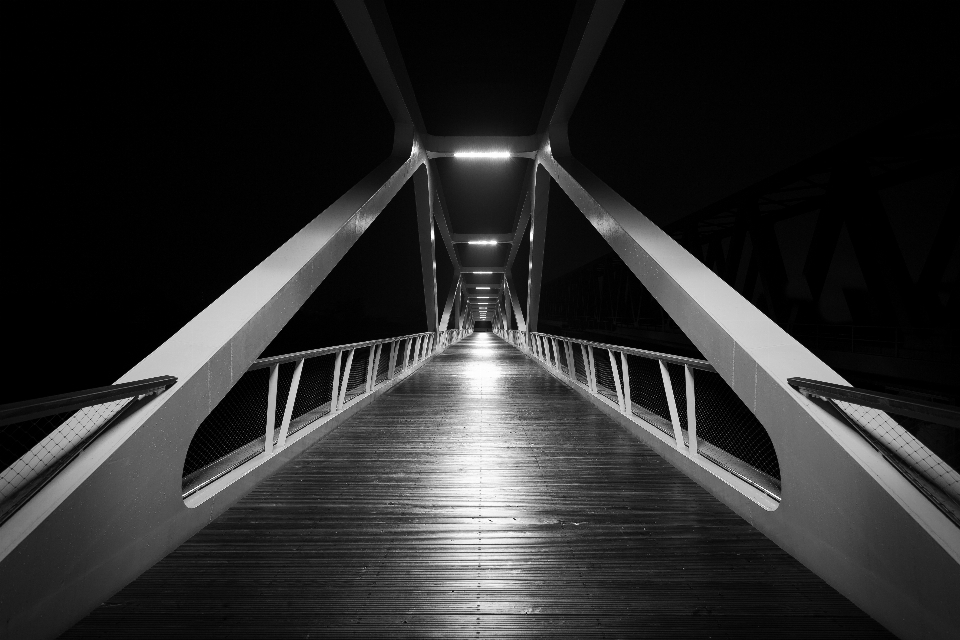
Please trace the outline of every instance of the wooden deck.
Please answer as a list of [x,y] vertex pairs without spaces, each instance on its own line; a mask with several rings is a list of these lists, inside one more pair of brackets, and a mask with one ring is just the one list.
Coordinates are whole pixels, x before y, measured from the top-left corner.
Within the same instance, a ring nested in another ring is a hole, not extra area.
[[878,624],[611,420],[493,334],[476,334],[446,351],[271,478],[185,544],[75,626],[63,637],[174,638],[464,637],[839,638],[890,637]]

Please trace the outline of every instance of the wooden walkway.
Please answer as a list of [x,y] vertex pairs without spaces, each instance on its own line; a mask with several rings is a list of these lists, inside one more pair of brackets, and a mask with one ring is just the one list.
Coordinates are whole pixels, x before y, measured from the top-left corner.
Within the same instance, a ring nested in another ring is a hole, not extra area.
[[742,638],[859,638],[890,637],[879,625],[610,419],[493,334],[476,334],[447,350],[264,483],[218,519],[74,627],[63,637],[252,638],[388,637],[491,638],[521,637]]

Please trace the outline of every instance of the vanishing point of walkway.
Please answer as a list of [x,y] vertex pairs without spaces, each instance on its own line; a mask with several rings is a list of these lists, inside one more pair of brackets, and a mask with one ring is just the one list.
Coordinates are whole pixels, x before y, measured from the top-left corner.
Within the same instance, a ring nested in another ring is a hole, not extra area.
[[251,638],[431,637],[832,638],[890,637],[878,624],[585,400],[493,334],[475,334],[441,354],[266,481],[210,525],[70,630],[64,637]]

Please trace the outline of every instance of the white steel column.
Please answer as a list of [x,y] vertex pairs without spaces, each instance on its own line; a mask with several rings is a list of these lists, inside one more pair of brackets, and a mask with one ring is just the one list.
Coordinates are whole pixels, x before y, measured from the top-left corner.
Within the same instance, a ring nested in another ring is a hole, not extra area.
[[421,167],[414,175],[414,179],[422,273],[427,325],[427,330],[433,332],[438,331],[437,294],[433,202],[431,195],[430,174],[425,167]]
[[527,297],[527,304],[526,323],[529,331],[538,331],[539,302],[547,221],[547,215],[550,178],[546,170],[538,168],[534,175],[534,183],[531,192],[534,196],[530,226],[530,252]]

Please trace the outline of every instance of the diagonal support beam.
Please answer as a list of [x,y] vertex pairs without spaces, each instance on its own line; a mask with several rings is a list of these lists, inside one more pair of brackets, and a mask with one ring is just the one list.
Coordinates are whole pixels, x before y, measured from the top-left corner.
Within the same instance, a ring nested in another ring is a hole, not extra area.
[[438,330],[442,332],[447,330],[452,312],[456,303],[459,299],[462,288],[462,278],[459,269],[455,269],[454,277],[442,314]]
[[509,271],[504,274],[507,285],[507,290],[518,326],[518,330],[527,331],[527,326],[524,314],[513,283],[512,275]]
[[[0,583],[19,585],[0,597],[0,618],[9,637],[54,637],[188,539],[245,494],[252,485],[238,481],[205,502],[201,508],[187,508],[181,495],[183,461],[196,429],[282,329],[425,160],[422,153],[391,156],[121,378],[122,382],[173,374],[178,383],[145,404],[98,439],[5,524],[0,543]],[[249,476],[251,482],[283,464],[282,455]]]
[[365,2],[353,0],[336,0],[337,7],[395,123],[396,128],[395,147],[400,146],[409,150],[408,142],[416,135],[422,135],[425,129],[421,114],[387,12],[381,0],[369,0]]
[[[568,155],[554,157],[547,142],[539,159],[565,192],[766,429],[776,450],[784,489],[784,499],[773,512],[731,488],[691,461],[683,449],[664,450],[663,455],[793,556],[900,637],[952,637],[960,626],[960,612],[952,595],[960,592],[960,536],[956,527],[903,476],[839,417],[792,389],[786,380],[796,376],[844,385],[848,383],[583,166]],[[882,553],[883,548],[903,550],[902,540],[910,540],[909,553]]]
[[526,323],[530,332],[538,331],[539,302],[543,265],[543,257],[545,244],[550,177],[546,170],[541,167],[535,172],[535,182],[531,190],[534,195],[532,205],[533,212],[530,227],[530,257],[528,281]]
[[560,143],[566,148],[566,124],[572,114],[599,56],[623,6],[623,0],[580,0],[576,5],[538,126],[538,133],[542,136],[550,132],[551,143],[556,147]]
[[426,316],[427,330],[435,333],[438,329],[437,291],[435,249],[433,206],[431,175],[425,167],[415,174],[414,179],[418,226],[418,232],[421,254],[421,260]]
[[451,233],[448,217],[448,211],[440,179],[434,163],[428,160],[426,164],[430,177],[431,192],[433,200],[434,212],[434,218],[447,252],[455,271],[461,267],[455,248],[454,234]]
[[521,243],[523,235],[527,228],[532,205],[532,185],[535,179],[538,163],[536,160],[531,167],[529,175],[524,182],[525,185],[521,192],[515,217],[511,242],[511,248],[505,266],[507,273],[509,273],[514,262]]

